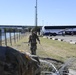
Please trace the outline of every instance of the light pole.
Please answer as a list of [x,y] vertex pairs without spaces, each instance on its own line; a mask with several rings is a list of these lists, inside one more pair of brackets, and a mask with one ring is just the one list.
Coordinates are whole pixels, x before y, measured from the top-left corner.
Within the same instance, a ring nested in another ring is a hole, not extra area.
[[35,25],[37,28],[37,18],[38,20],[37,15],[37,0],[36,1],[35,12]]

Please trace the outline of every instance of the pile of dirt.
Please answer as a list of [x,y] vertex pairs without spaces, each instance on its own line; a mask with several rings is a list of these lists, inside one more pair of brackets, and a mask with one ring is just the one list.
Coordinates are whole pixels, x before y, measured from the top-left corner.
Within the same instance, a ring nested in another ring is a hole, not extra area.
[[40,75],[40,69],[39,64],[40,62],[36,60],[36,59],[31,57],[25,53],[22,53],[15,49],[10,47],[6,47],[0,46],[0,75]]

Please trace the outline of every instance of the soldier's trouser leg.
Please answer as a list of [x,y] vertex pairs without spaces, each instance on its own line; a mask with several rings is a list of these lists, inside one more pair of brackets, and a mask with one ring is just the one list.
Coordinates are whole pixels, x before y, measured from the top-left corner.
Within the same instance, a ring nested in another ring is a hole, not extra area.
[[31,53],[32,55],[36,55],[36,51],[37,47],[36,44],[32,44],[31,47]]

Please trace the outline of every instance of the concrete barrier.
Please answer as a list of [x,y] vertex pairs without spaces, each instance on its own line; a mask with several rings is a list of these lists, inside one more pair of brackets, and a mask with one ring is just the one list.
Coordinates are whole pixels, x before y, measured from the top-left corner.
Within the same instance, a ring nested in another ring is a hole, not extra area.
[[52,40],[55,40],[55,38],[52,38]]
[[58,41],[61,41],[61,39],[58,39]]
[[64,41],[64,39],[61,39],[61,41]]
[[48,36],[48,39],[52,39],[53,38]]
[[58,38],[55,38],[55,40],[58,40]]
[[71,44],[76,44],[76,41],[69,40],[67,39],[68,40],[57,38],[56,38],[48,36],[43,36],[43,38],[45,38],[55,40],[66,42],[70,43]]
[[76,44],[76,42],[72,41],[71,40],[70,44]]
[[47,36],[43,36],[43,38],[47,38]]

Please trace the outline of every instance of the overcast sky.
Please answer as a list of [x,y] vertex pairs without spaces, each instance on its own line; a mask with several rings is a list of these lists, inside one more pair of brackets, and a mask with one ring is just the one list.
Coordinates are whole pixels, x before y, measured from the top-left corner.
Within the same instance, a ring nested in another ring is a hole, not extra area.
[[[52,26],[57,25],[76,25],[76,0],[38,0],[38,25],[54,25]],[[36,0],[0,0],[0,25],[35,25],[35,8]]]

